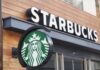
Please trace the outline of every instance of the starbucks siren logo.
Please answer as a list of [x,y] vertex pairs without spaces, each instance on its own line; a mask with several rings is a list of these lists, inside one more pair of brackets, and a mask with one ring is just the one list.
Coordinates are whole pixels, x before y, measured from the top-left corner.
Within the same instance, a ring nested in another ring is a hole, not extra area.
[[34,32],[30,32],[24,39],[22,43],[21,54],[23,59],[26,64],[30,66],[35,67],[43,63],[46,59],[48,55],[49,51],[49,44],[48,43],[46,34],[42,33],[44,32],[36,31],[32,31]]

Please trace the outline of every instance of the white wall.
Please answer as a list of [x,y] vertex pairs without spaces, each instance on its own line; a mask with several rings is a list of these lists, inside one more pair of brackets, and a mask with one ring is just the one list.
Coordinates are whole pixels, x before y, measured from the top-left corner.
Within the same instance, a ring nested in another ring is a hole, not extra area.
[[96,16],[96,5],[95,0],[83,0],[83,10],[95,16]]

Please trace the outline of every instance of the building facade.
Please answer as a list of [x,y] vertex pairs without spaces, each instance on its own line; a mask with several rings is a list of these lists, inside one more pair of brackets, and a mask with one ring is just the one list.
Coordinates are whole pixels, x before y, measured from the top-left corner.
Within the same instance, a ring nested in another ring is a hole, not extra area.
[[[4,29],[3,30],[3,47],[0,47],[3,51],[3,56],[1,55],[3,58],[3,70],[35,70],[32,68],[24,67],[23,68],[19,62],[18,58],[14,58],[13,55],[12,48],[18,48],[18,44],[21,37],[23,33],[28,28],[32,26],[39,25],[38,23],[33,23],[35,22],[28,21],[28,16],[27,18],[26,12],[27,10],[33,7],[35,7],[41,11],[42,10],[43,10],[49,13],[49,15],[54,13],[55,17],[61,17],[74,23],[76,23],[81,26],[84,26],[93,30],[96,30],[98,38],[98,41],[89,40],[78,36],[76,36],[73,34],[65,33],[56,29],[52,27],[50,28],[42,25],[42,27],[45,27],[51,31],[49,34],[53,40],[54,45],[53,50],[54,48],[54,53],[48,62],[44,65],[38,68],[35,69],[38,70],[99,70],[100,68],[100,35],[100,16],[99,18],[100,10],[99,0],[98,1],[92,0],[91,1],[89,4],[86,3],[90,1],[91,0],[86,0],[80,1],[82,0],[76,0],[79,1],[78,3],[73,0],[2,0],[2,11],[3,25],[0,25],[4,27],[0,30]],[[87,5],[90,5],[90,6],[87,7]],[[2,42],[1,40],[0,45]],[[0,34],[1,36],[2,34],[2,33]],[[59,24],[58,26],[60,26]],[[71,1],[73,2],[70,2]],[[99,5],[96,5],[97,4]],[[2,65],[2,62],[1,63]]]

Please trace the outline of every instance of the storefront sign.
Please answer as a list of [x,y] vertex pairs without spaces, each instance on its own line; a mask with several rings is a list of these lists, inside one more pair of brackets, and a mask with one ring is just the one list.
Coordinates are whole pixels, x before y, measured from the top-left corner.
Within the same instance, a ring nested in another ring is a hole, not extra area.
[[50,44],[51,39],[44,33],[43,32],[31,29],[32,30],[27,30],[29,31],[25,33],[27,34],[23,35],[23,37],[21,39],[20,43],[19,41],[19,48],[18,46],[19,54],[19,59],[22,65],[26,67],[37,67],[41,65],[42,65],[47,62],[48,58],[50,55],[51,50],[50,52],[51,44],[50,46],[51,42]]
[[42,25],[55,29],[61,31],[69,33],[73,35],[74,35],[87,39],[97,42],[95,41],[98,41],[97,31],[84,26],[82,26],[69,20],[67,20],[61,17],[57,17],[54,15],[47,12],[43,10],[38,9],[38,8],[33,7],[27,11],[27,15],[29,18],[29,20],[33,21],[31,22],[40,23]]

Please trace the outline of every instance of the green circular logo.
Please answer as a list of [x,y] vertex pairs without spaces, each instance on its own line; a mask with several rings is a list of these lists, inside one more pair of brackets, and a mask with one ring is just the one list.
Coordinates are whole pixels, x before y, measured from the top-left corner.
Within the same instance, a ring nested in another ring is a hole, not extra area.
[[48,56],[49,50],[49,45],[48,41],[47,36],[45,33],[38,31],[33,31],[29,32],[23,40],[22,42],[21,51],[21,55],[23,60],[28,66],[35,67],[40,65],[45,61]]

